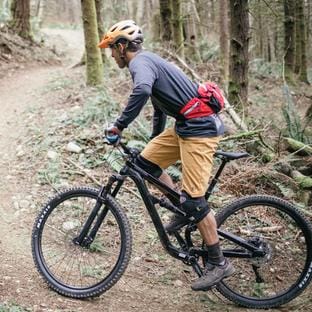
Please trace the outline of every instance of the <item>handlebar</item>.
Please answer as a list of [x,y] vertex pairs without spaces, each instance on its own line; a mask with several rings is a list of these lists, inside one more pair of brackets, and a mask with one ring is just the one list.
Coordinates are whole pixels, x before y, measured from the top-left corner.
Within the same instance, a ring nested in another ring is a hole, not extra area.
[[109,133],[105,135],[105,137],[109,143],[113,145],[118,144],[118,141],[122,138],[117,134],[113,134]]
[[104,137],[107,140],[104,144],[116,146],[120,146],[125,154],[133,157],[136,158],[136,157],[140,152],[139,150],[135,148],[131,148],[121,141],[121,136],[117,134],[114,134],[106,133]]

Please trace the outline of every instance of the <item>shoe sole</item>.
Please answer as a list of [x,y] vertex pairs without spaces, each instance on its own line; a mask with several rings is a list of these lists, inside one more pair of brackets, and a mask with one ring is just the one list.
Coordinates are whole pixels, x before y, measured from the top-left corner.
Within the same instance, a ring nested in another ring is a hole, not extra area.
[[194,289],[191,285],[191,289],[194,291],[208,291],[216,287],[222,280],[227,278],[231,276],[235,273],[235,269],[233,268],[231,271],[224,276],[220,278],[212,285],[207,286],[203,288],[198,289]]

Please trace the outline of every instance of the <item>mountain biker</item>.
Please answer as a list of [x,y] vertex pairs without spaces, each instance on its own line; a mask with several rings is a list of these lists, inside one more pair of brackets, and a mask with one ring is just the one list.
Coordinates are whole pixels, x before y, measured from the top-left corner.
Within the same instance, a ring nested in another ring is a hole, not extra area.
[[[224,257],[220,247],[215,217],[209,208],[204,196],[208,183],[213,161],[213,156],[224,129],[221,119],[207,104],[200,100],[200,90],[203,86],[193,82],[178,68],[157,55],[142,49],[143,37],[142,29],[131,20],[123,20],[112,26],[98,45],[101,48],[110,48],[114,59],[120,68],[128,67],[133,81],[133,90],[122,113],[112,126],[106,129],[107,132],[120,135],[125,128],[136,118],[150,97],[154,108],[153,125],[151,140],[138,157],[136,164],[173,188],[174,185],[169,175],[163,170],[180,159],[182,164],[182,189],[179,206],[187,213],[187,220],[192,220],[196,223],[201,235],[207,246],[208,259],[204,274],[192,284],[192,290],[208,290],[223,279],[234,273],[234,266]],[[172,231],[185,221],[185,217],[175,216],[171,223],[165,227],[168,232]],[[176,119],[175,127],[165,130],[166,116],[168,115]]]

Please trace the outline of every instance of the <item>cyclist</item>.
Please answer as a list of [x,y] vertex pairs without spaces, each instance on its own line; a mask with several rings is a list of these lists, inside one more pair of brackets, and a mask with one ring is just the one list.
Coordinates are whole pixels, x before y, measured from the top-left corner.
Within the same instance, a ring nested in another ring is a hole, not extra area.
[[[136,118],[150,97],[154,108],[153,125],[151,140],[138,157],[137,164],[145,170],[173,188],[174,185],[169,175],[163,170],[180,159],[182,164],[182,189],[179,206],[186,212],[187,217],[174,217],[171,223],[165,227],[168,233],[172,232],[188,219],[195,222],[207,246],[208,254],[208,261],[203,275],[192,284],[192,290],[208,290],[223,279],[234,273],[234,266],[224,257],[220,247],[215,217],[209,208],[204,196],[208,183],[213,161],[213,156],[224,129],[221,119],[207,104],[200,100],[199,90],[202,86],[193,82],[178,68],[157,55],[142,49],[143,37],[142,31],[133,20],[123,20],[112,26],[98,45],[101,48],[110,48],[114,59],[120,68],[128,67],[133,81],[133,90],[122,113],[112,126],[105,131],[119,135]],[[176,119],[175,127],[164,130],[167,115]]]

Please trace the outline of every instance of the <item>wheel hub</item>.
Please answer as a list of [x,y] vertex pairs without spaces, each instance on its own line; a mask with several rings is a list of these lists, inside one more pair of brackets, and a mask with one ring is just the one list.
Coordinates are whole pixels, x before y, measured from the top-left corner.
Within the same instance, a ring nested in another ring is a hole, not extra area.
[[250,240],[249,242],[253,244],[260,250],[264,252],[264,256],[260,257],[252,257],[249,261],[254,265],[258,267],[259,267],[270,262],[272,260],[273,254],[273,249],[270,243],[266,241],[262,238],[257,237]]

